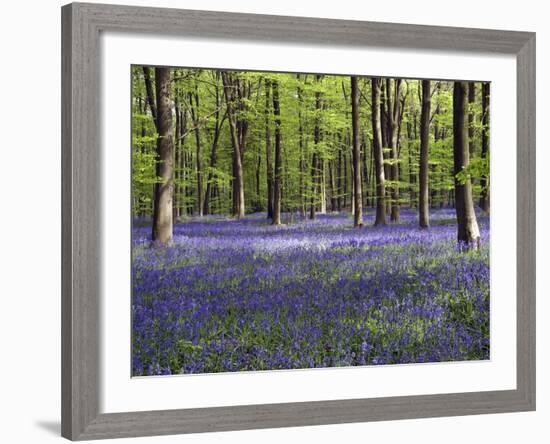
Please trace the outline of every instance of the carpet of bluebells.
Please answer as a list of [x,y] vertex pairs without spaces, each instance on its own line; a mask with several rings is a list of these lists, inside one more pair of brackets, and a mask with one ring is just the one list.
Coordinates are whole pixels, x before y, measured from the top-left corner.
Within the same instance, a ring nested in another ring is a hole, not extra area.
[[169,247],[152,247],[149,242],[150,225],[143,221],[135,221],[133,231],[133,375],[177,374],[452,361],[489,359],[489,219],[482,216],[478,218],[481,232],[481,250],[467,253],[456,246],[456,219],[453,208],[433,211],[430,230],[418,229],[416,212],[403,210],[400,224],[372,227],[374,216],[371,210],[365,213],[365,228],[354,229],[349,214],[319,215],[316,221],[303,221],[286,214],[281,227],[271,226],[263,214],[255,214],[239,220],[212,216],[177,224],[174,229],[174,244]]

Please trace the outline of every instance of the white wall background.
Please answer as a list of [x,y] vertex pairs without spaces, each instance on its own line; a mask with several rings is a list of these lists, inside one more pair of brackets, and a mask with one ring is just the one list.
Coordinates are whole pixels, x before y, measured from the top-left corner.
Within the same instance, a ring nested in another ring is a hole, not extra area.
[[[1,441],[13,443],[38,443],[59,442],[60,388],[60,8],[63,2],[56,0],[26,1],[3,3],[0,48],[0,298],[0,375]],[[545,320],[550,304],[546,296],[550,287],[543,254],[549,245],[549,235],[542,230],[550,210],[543,206],[548,188],[548,174],[541,168],[550,161],[542,134],[546,125],[539,125],[538,178],[538,276],[538,347],[538,412],[374,423],[133,439],[124,442],[157,443],[187,442],[192,443],[359,442],[457,443],[468,442],[547,442],[550,416],[550,359],[547,352],[550,326]],[[538,51],[537,69],[539,105],[548,99],[550,33],[544,1],[523,0],[521,4],[501,1],[455,0],[461,9],[451,9],[452,3],[433,0],[378,2],[379,8],[372,3],[344,0],[333,2],[279,0],[267,3],[250,0],[196,0],[120,1],[128,4],[319,17],[536,31]],[[550,119],[548,107],[538,106],[538,120],[543,123]]]

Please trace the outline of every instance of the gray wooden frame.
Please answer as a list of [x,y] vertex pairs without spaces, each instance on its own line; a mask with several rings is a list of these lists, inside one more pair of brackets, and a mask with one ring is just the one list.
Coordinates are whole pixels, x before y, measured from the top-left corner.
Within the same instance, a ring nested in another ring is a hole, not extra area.
[[[62,7],[62,436],[74,440],[296,426],[534,410],[535,406],[535,33],[275,16],[75,3]],[[118,413],[99,413],[100,237],[100,180],[101,174],[99,124],[100,59],[99,34],[103,31],[164,34],[262,41],[271,40],[339,46],[369,46],[509,54],[517,57],[517,381],[516,390],[274,404]]]

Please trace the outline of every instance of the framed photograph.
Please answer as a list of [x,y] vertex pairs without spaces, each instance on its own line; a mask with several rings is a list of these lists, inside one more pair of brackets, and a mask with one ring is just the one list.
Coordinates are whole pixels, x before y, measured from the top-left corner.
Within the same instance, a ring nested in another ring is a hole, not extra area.
[[62,285],[62,436],[74,440],[236,430],[535,410],[535,33],[76,3],[62,7]]

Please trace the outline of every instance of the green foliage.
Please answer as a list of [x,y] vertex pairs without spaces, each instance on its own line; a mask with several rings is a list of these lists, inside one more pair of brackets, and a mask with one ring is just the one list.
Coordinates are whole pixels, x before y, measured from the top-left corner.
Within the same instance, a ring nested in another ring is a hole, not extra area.
[[[244,174],[245,206],[250,211],[267,210],[266,119],[266,80],[278,82],[283,160],[282,170],[283,211],[295,211],[308,208],[312,200],[320,208],[323,201],[330,207],[331,199],[339,199],[341,204],[350,207],[352,184],[350,77],[346,76],[281,73],[249,72],[231,72],[241,88],[235,112],[237,124],[245,127],[245,147],[242,160]],[[230,213],[232,204],[233,158],[227,107],[220,70],[173,68],[172,75],[173,126],[176,133],[176,109],[181,114],[184,124],[179,139],[174,141],[174,201],[180,215],[197,213],[198,207],[197,189],[198,183],[196,135],[200,138],[200,177],[203,193],[210,189],[210,210],[216,213]],[[155,167],[157,134],[146,92],[142,66],[133,66],[132,71],[132,174],[133,215],[149,217],[152,213],[152,198],[156,177]],[[400,176],[386,182],[388,190],[399,187],[401,204],[417,205],[420,140],[420,124],[421,92],[420,81],[407,79],[403,83],[399,99],[404,105],[401,115],[397,159],[393,159],[390,148],[384,147],[384,163],[389,167],[397,164]],[[429,159],[429,186],[432,205],[447,203],[454,185],[453,162],[452,82],[432,81]],[[371,79],[362,77],[358,79],[359,99],[360,137],[362,156],[364,203],[374,205],[375,185],[372,148]],[[473,149],[470,165],[456,177],[460,181],[472,179],[475,193],[481,193],[481,179],[489,177],[489,159],[481,159],[481,86],[477,84],[476,101],[468,107],[473,116],[471,145]],[[274,146],[274,121],[271,91],[267,112],[267,121]],[[320,142],[314,143],[315,125],[319,126]],[[319,160],[319,166],[312,165],[314,154]],[[319,177],[322,184],[321,188],[314,186]],[[152,79],[154,87],[154,69],[150,69]],[[198,121],[192,122],[192,112]],[[200,98],[197,106],[194,96]],[[317,97],[321,106],[317,107]]]

